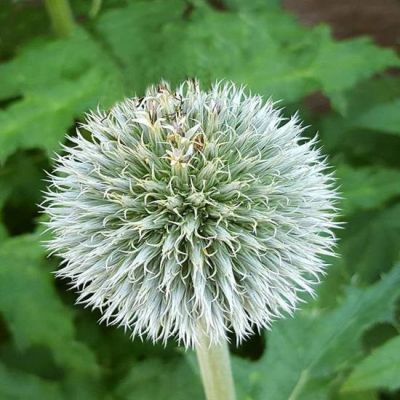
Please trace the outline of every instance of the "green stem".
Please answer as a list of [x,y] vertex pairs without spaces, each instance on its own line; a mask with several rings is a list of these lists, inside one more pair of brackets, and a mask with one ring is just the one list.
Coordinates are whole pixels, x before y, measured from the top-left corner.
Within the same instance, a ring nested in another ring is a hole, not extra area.
[[208,337],[204,334],[202,334],[196,347],[197,357],[199,364],[204,388],[207,400],[235,400],[235,393],[233,380],[232,376],[228,346],[226,342],[219,345],[211,345]]
[[47,11],[52,23],[53,29],[57,36],[64,37],[69,35],[73,30],[75,24],[70,6],[68,0],[45,0]]
[[100,11],[102,4],[102,0],[92,0],[92,4],[89,13],[89,17],[93,19],[97,16]]

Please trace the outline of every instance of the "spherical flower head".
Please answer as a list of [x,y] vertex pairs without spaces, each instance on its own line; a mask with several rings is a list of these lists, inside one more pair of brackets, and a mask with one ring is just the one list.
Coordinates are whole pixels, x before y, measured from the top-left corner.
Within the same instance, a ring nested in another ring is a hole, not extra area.
[[58,157],[44,207],[50,218],[48,225],[54,236],[47,244],[49,249],[64,260],[57,276],[68,278],[80,293],[78,301],[101,311],[103,321],[124,326],[136,336],[165,341],[172,336],[187,347],[196,344],[201,328],[215,345],[225,339],[229,331],[234,332],[239,341],[257,329],[269,326],[272,320],[295,310],[302,292],[310,292],[324,270],[323,256],[332,254],[336,194],[332,177],[314,139],[307,141],[297,117],[286,120],[270,101],[264,103],[261,97],[250,95],[232,83],[217,83],[208,91],[202,91],[197,81],[189,80],[173,91],[165,81],[148,89],[144,97],[127,99],[106,113],[98,111],[89,115],[81,131],[69,138],[73,145],[64,148],[65,155]]

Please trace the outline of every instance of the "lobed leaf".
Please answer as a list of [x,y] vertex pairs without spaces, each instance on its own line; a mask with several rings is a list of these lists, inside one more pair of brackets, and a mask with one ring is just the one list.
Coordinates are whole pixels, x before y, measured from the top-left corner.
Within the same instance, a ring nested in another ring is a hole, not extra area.
[[47,381],[34,375],[15,370],[8,369],[7,367],[0,363],[0,396],[2,399],[23,400],[29,399],[54,400],[62,400],[63,396],[56,382]]
[[82,30],[77,30],[72,36],[66,39],[37,41],[22,49],[19,55],[10,62],[0,65],[0,99],[5,101],[10,99],[14,100],[4,109],[0,110],[0,163],[17,149],[38,147],[47,150],[50,154],[59,147],[67,130],[78,117],[88,110],[100,104],[106,108],[122,96],[121,75],[115,64],[103,51],[99,45]]
[[342,388],[343,392],[350,392],[361,391],[371,389],[378,389],[380,388],[394,390],[400,388],[400,382],[399,378],[400,374],[400,336],[396,336],[375,350],[358,364],[357,364],[344,384]]
[[168,361],[164,361],[157,359],[151,359],[145,360],[136,365],[134,365],[128,375],[124,377],[118,385],[115,392],[119,399],[128,400],[151,400],[155,399],[160,400],[168,400],[173,397],[176,400],[184,400],[188,399],[199,400],[203,399],[201,384],[182,357],[178,358],[176,357]]
[[387,272],[398,258],[400,250],[400,204],[397,204],[381,211],[371,211],[359,213],[355,215],[349,220],[343,233],[340,245],[340,251],[344,259],[344,264],[347,270],[350,275],[356,274],[358,279],[364,283],[370,283],[378,279],[383,272]]
[[94,356],[88,347],[76,340],[71,312],[63,305],[54,288],[50,271],[44,266],[44,251],[38,240],[37,235],[23,235],[5,240],[0,246],[0,310],[18,347],[22,350],[35,345],[41,345],[47,347],[51,350],[58,365],[72,371],[94,376],[98,373],[98,367]]
[[248,370],[242,368],[242,374],[246,374],[247,382],[254,382],[256,394],[252,398],[256,399],[285,400],[317,400],[330,399],[333,392],[337,391],[337,378],[351,366],[362,353],[361,338],[366,329],[379,322],[393,321],[395,301],[400,294],[400,266],[397,266],[393,271],[376,284],[366,289],[349,288],[343,303],[331,311],[323,311],[314,309],[297,312],[294,318],[275,322],[273,328],[267,338],[267,348],[265,356],[257,363],[249,364]]
[[321,90],[331,98],[336,106],[343,110],[346,106],[346,99],[341,94],[357,83],[390,66],[399,65],[399,60],[393,51],[376,47],[369,39],[354,39],[338,42],[332,39],[328,27],[319,27],[308,29],[300,26],[294,19],[275,7],[265,10],[259,9],[241,12],[227,11],[222,13],[198,4],[192,9],[180,0],[172,2],[154,2],[152,8],[139,1],[122,8],[107,12],[100,18],[97,28],[120,61],[126,72],[130,86],[141,94],[147,83],[157,81],[160,76],[175,84],[188,76],[198,77],[205,85],[217,79],[225,78],[248,84],[250,88],[267,96],[292,102],[315,90]]
[[371,166],[365,167],[355,168],[342,164],[336,170],[336,174],[339,179],[343,200],[340,207],[343,213],[349,215],[357,211],[378,208],[382,206],[388,201],[400,195],[400,185],[396,185],[395,182],[400,182],[400,170],[389,168]]
[[356,117],[353,123],[355,125],[362,128],[376,130],[382,132],[398,135],[400,135],[400,98],[399,98],[387,103],[372,106],[369,110]]
[[[375,152],[378,151],[384,152],[387,158],[391,149],[390,147],[383,147],[385,139],[383,134],[387,134],[394,137],[389,137],[388,139],[396,140],[399,131],[398,116],[398,109],[400,94],[400,81],[398,77],[386,77],[362,82],[353,88],[342,94],[347,105],[346,113],[342,115],[334,112],[325,115],[321,122],[320,133],[325,147],[332,152],[337,150],[344,151],[349,147],[355,152],[360,153],[366,141],[370,141],[372,136],[376,136],[375,140],[376,144],[372,145],[371,154],[367,159],[368,164],[372,161]],[[398,158],[396,153],[392,158]]]

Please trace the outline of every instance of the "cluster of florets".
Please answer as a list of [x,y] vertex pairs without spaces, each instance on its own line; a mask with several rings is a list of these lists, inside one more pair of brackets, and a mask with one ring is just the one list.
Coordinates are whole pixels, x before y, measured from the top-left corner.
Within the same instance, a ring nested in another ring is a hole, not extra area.
[[64,261],[57,276],[69,278],[80,294],[78,301],[101,310],[102,320],[128,328],[134,335],[164,341],[173,336],[188,347],[196,343],[200,325],[215,344],[226,338],[227,332],[233,331],[240,340],[258,328],[268,327],[272,320],[295,309],[301,291],[312,292],[312,282],[317,281],[325,268],[321,256],[330,254],[335,239],[332,233],[336,194],[324,160],[315,146],[316,140],[305,140],[297,118],[284,119],[271,101],[264,103],[259,96],[251,96],[231,83],[216,84],[208,91],[201,91],[196,81],[187,81],[174,91],[166,82],[150,88],[144,97],[127,99],[107,112],[92,113],[76,136],[69,138],[74,145],[64,148],[66,154],[58,158],[45,205],[50,221],[48,225],[54,236],[47,246]]

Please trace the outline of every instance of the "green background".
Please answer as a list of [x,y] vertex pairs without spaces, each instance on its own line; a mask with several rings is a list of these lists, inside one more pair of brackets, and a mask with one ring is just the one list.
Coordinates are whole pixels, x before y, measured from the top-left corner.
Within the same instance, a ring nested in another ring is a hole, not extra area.
[[[371,400],[400,398],[400,340],[399,331],[400,257],[400,59],[392,49],[379,47],[367,36],[335,41],[327,25],[304,27],[276,1],[220,0],[104,1],[97,15],[91,14],[92,1],[77,0],[70,2],[78,24],[71,36],[61,39],[53,35],[43,4],[39,1],[3,1],[0,5],[0,399],[105,399],[128,400],[203,399],[194,356],[171,343],[166,347],[131,339],[122,330],[97,324],[99,314],[74,305],[75,296],[64,281],[55,281],[52,274],[60,260],[47,257],[40,243],[43,238],[38,204],[42,201],[46,171],[51,171],[54,156],[88,110],[98,107],[106,108],[125,96],[142,95],[146,86],[163,78],[175,84],[188,77],[199,77],[204,88],[217,79],[230,79],[247,85],[252,92],[278,100],[288,116],[298,110],[311,136],[319,132],[322,148],[335,168],[342,197],[340,219],[346,227],[339,231],[338,258],[328,260],[331,264],[314,300],[310,298],[293,317],[274,323],[271,331],[256,335],[237,349],[232,346],[235,379],[239,400]],[[309,101],[317,93],[327,104],[322,111],[309,106]]]

